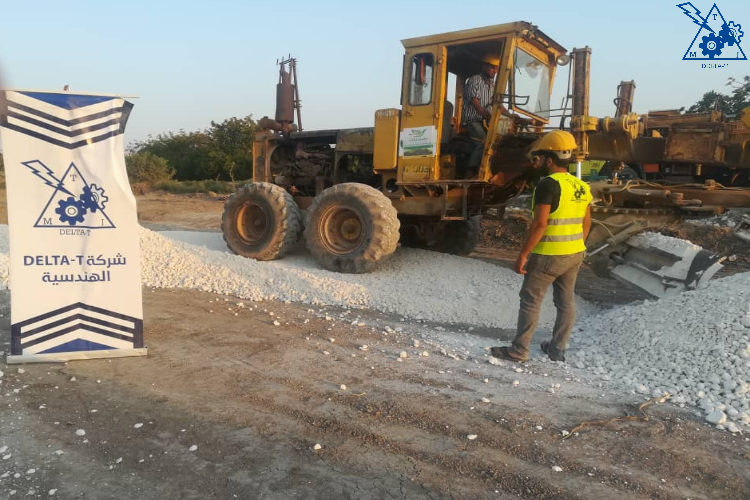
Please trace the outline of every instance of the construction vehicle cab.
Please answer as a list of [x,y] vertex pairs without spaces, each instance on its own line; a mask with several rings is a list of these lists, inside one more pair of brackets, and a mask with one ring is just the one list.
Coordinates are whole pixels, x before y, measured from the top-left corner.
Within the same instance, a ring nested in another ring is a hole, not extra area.
[[[505,160],[515,155],[514,161],[493,161],[504,139],[518,131],[508,112],[527,118],[531,124],[528,130],[538,131],[549,122],[552,85],[558,60],[565,60],[566,50],[527,22],[518,22],[501,25],[404,40],[405,53],[401,95],[401,110],[389,109],[376,112],[374,164],[375,170],[389,180],[395,179],[397,185],[420,185],[444,181],[462,181],[487,182],[506,167],[528,164],[520,154],[524,141],[516,142],[516,152],[502,151]],[[464,107],[472,104],[464,101],[464,85],[469,78],[482,72],[483,60],[487,55],[497,59],[498,69],[494,84],[490,119],[485,124],[488,131],[478,172],[467,172],[465,163],[473,145],[463,131],[461,119]]]

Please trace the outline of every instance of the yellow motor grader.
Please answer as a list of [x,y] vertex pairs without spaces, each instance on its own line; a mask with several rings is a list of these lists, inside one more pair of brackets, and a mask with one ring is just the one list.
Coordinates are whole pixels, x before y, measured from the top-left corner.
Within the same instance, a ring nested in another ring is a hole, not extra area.
[[[594,118],[588,112],[590,48],[567,50],[527,21],[499,25],[403,40],[404,53],[400,108],[376,110],[373,128],[302,130],[295,59],[279,60],[276,119],[262,118],[253,148],[253,182],[241,187],[226,203],[221,227],[229,249],[240,255],[261,260],[281,259],[303,234],[308,250],[325,269],[350,273],[369,272],[395,251],[399,243],[462,255],[470,253],[478,242],[480,217],[489,211],[501,215],[507,203],[540,179],[529,154],[532,143],[549,130],[559,127],[573,132],[579,145],[576,160],[599,159],[608,161],[613,174],[611,180],[591,186],[598,201],[593,210],[595,224],[587,242],[590,263],[598,273],[634,284],[652,295],[661,296],[695,287],[718,271],[720,258],[686,244],[685,249],[661,248],[658,239],[632,238],[641,231],[688,215],[719,213],[726,207],[750,206],[750,190],[726,187],[705,177],[713,172],[748,172],[750,167],[750,113],[733,123],[716,114],[682,115],[677,112],[660,112],[642,116],[632,113],[633,82],[623,82],[619,89],[614,117]],[[479,168],[466,165],[475,145],[461,125],[465,82],[481,70],[483,57],[499,58],[490,118],[485,123],[487,133]],[[561,107],[553,108],[550,102],[556,71],[568,65],[568,93]],[[616,175],[626,167],[643,173],[624,180]],[[680,174],[682,185],[668,186],[670,176]]]

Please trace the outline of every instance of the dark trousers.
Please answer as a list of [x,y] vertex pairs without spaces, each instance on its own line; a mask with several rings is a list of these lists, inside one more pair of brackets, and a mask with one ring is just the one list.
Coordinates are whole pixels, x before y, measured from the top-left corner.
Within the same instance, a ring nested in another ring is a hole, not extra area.
[[512,343],[513,354],[528,359],[529,347],[538,322],[542,302],[551,283],[553,290],[554,303],[557,313],[551,346],[555,351],[565,351],[575,320],[575,285],[579,269],[583,261],[584,252],[569,255],[554,256],[531,254],[527,263],[524,280],[520,294],[520,308],[518,317],[517,334]]
[[475,170],[480,165],[482,158],[483,150],[486,137],[486,132],[481,122],[472,122],[464,124],[464,127],[468,135],[473,140],[474,147],[467,163],[467,168]]

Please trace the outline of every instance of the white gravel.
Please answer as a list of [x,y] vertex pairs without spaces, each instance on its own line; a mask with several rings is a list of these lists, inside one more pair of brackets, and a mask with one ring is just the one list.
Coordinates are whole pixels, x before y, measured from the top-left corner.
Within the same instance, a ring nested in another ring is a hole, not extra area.
[[709,217],[689,219],[686,221],[694,225],[707,225],[724,228],[734,228],[742,219],[745,214],[750,213],[747,209],[732,209],[723,214]]
[[[370,308],[411,318],[444,323],[461,323],[514,329],[517,317],[518,295],[522,279],[511,270],[480,261],[416,249],[399,249],[393,257],[373,273],[356,275],[335,273],[323,270],[304,250],[278,261],[260,262],[230,254],[220,233],[194,232],[170,232],[158,233],[141,228],[142,281],[145,286],[160,288],[185,288],[230,295],[254,301],[272,299],[321,305]],[[0,225],[0,287],[8,288],[8,225]],[[555,321],[550,292],[542,310],[540,326],[547,329]],[[578,305],[581,314],[594,311],[595,307],[581,300]]]
[[621,307],[583,318],[574,331],[568,360],[578,367],[586,369],[645,397],[659,397],[667,393],[671,394],[673,403],[699,406],[712,424],[723,424],[723,415],[737,425],[750,426],[750,327],[743,326],[750,315],[750,273],[743,273],[712,281],[705,288],[658,301],[646,301]]
[[[290,255],[279,261],[260,262],[236,256],[229,252],[220,234],[200,232],[166,232],[159,234],[142,229],[143,283],[148,286],[190,288],[236,296],[252,300],[274,299],[315,304],[370,308],[410,318],[449,323],[465,323],[506,328],[515,327],[521,277],[510,270],[489,263],[422,250],[402,249],[373,273],[356,275],[335,273],[323,270],[306,252]],[[542,311],[540,325],[550,327],[554,321],[554,309],[549,296]],[[580,300],[579,307],[584,314],[596,308]]]
[[[518,298],[522,278],[511,270],[482,261],[415,249],[399,249],[396,254],[373,273],[356,275],[335,273],[321,269],[307,252],[301,251],[277,261],[261,262],[230,254],[220,233],[173,231],[157,233],[141,227],[142,283],[148,287],[193,289],[233,296],[254,301],[277,300],[348,307],[369,308],[413,319],[446,323],[478,325],[503,328],[514,328],[517,320]],[[8,226],[0,224],[0,288],[8,287]],[[553,325],[555,312],[549,292],[541,313],[540,326],[547,329]],[[579,315],[597,311],[596,307],[579,299]]]
[[[168,232],[161,234],[141,229],[142,281],[147,287],[192,289],[234,296],[250,301],[277,300],[380,310],[414,320],[515,328],[521,278],[510,270],[486,262],[420,250],[399,249],[394,257],[373,273],[362,275],[339,274],[322,270],[306,252],[296,253],[278,261],[260,262],[229,254],[220,233],[190,232]],[[750,272],[710,282],[707,288],[658,301],[647,301],[605,311],[579,300],[579,319],[568,356],[568,362],[601,377],[608,385],[621,387],[649,398],[670,392],[675,403],[696,405],[723,429],[747,428],[750,423],[750,329],[750,298]],[[8,284],[8,227],[0,225],[0,286]],[[550,295],[542,310],[540,328],[549,330],[555,318]],[[521,381],[513,379],[512,385],[517,388]]]

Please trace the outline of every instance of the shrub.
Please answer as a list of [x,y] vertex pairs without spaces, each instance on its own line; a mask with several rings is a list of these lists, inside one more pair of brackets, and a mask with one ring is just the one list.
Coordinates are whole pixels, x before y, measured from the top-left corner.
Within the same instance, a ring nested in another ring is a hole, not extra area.
[[151,190],[149,184],[141,182],[131,184],[131,189],[134,195],[144,195],[148,194]]
[[126,166],[129,178],[132,183],[145,183],[151,185],[171,179],[175,175],[175,170],[169,166],[167,160],[149,152],[138,152],[126,156]]
[[207,180],[203,181],[179,181],[169,180],[158,183],[154,185],[154,189],[166,191],[175,194],[204,193],[213,192],[219,194],[226,194],[233,193],[239,183],[235,183],[224,181]]

